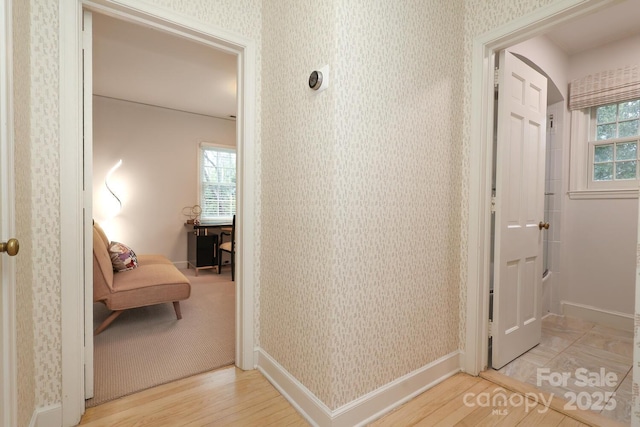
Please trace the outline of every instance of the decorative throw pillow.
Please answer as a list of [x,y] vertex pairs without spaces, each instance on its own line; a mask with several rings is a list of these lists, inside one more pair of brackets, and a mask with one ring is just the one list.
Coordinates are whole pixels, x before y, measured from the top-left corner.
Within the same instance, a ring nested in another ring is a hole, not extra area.
[[118,242],[112,241],[108,249],[114,271],[120,272],[135,269],[138,265],[138,263],[136,255],[134,251],[126,245]]

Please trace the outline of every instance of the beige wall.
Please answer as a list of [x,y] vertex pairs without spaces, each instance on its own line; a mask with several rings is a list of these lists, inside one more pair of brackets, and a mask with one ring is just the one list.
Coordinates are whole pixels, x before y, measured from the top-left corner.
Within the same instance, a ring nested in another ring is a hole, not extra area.
[[310,8],[297,0],[263,2],[263,46],[262,89],[263,98],[262,196],[262,246],[260,288],[260,346],[327,405],[333,397],[333,359],[335,352],[336,255],[335,237],[338,230],[336,203],[336,172],[335,110],[337,81],[332,81],[329,89],[320,93],[310,91],[307,84],[310,72],[328,63],[332,68],[330,75],[334,76],[336,49],[335,1],[323,2],[322,7]]
[[576,54],[570,57],[569,67],[567,76],[569,81],[587,76],[587,75],[600,72],[606,70],[621,68],[625,66],[638,63],[638,57],[640,49],[640,34],[627,38]]
[[[197,191],[199,141],[215,142],[222,145],[235,147],[235,121],[221,119],[101,97],[94,95],[93,192],[94,219],[100,223],[111,240],[119,241],[132,247],[136,253],[161,253],[182,267],[186,267],[187,253],[187,235],[184,223],[187,218],[182,214],[183,208],[200,203]],[[120,158],[123,165],[111,176],[110,184],[122,202],[122,209],[114,216],[114,199],[104,185],[105,176]]]
[[[564,301],[591,306],[604,310],[625,313],[631,316],[634,312],[635,278],[635,262],[638,209],[638,199],[602,200],[575,200],[565,197],[566,212],[563,223],[565,240],[563,247],[563,265],[565,273],[562,281],[560,298]],[[569,60],[568,77],[569,81],[594,73],[614,69],[635,63],[640,55],[640,36],[634,36],[574,55]],[[568,176],[569,163],[568,158],[565,164],[565,176]]]
[[[543,35],[525,41],[507,49],[510,52],[522,55],[539,67],[550,79],[547,97],[551,104],[568,99],[568,75],[569,59],[568,55],[547,37]],[[552,95],[549,91],[557,89],[559,93]]]
[[[462,2],[368,1],[365,7],[357,2],[336,0],[311,13],[297,1],[264,3],[264,22],[262,203],[263,221],[260,342],[262,347],[333,410],[355,399],[458,349],[458,313],[460,241],[461,132],[459,106],[462,102]],[[331,87],[316,95],[305,86],[310,71],[327,63],[331,68]],[[288,248],[286,257],[279,251],[282,246]]]
[[335,392],[331,408],[338,407],[458,349],[458,310],[460,251],[461,124],[459,107],[462,103],[463,2],[420,1],[392,2],[381,0],[362,8],[358,2],[341,1],[338,11],[338,54],[336,72],[337,157],[339,166],[337,180],[338,221],[336,270],[337,302],[335,309],[337,353],[334,360]]

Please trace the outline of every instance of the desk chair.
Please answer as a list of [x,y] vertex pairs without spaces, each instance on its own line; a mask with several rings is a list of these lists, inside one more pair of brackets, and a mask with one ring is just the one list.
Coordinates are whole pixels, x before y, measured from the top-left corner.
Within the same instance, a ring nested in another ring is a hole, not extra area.
[[[231,269],[232,281],[236,280],[235,279],[235,225],[236,217],[234,214],[230,235],[231,238],[229,242],[224,242],[219,244],[218,251],[218,274],[221,274],[222,260],[222,252],[226,252],[230,254],[231,262]],[[225,234],[224,231],[221,233],[221,237]]]
[[223,243],[224,241],[224,236],[231,236],[232,228],[233,227],[229,227],[225,226],[226,227],[221,227],[221,229],[219,237],[219,243]]

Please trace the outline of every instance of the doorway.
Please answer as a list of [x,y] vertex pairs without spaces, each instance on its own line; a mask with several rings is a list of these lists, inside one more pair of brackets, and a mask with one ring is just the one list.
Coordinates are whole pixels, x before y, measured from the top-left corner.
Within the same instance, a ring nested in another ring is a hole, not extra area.
[[[467,351],[473,350],[465,366],[471,372],[478,372],[487,365],[485,340],[477,339],[480,334],[486,337],[486,323],[488,307],[490,237],[490,211],[491,165],[490,158],[493,129],[487,124],[493,122],[493,70],[488,65],[494,62],[495,53],[516,43],[544,33],[554,26],[558,26],[569,19],[591,13],[602,9],[611,2],[603,1],[591,1],[589,2],[577,2],[571,6],[566,5],[546,8],[544,18],[532,17],[529,22],[520,21],[502,29],[503,33],[490,35],[476,40],[474,63],[486,65],[477,67],[473,75],[472,110],[472,141],[471,148],[472,168],[471,173],[473,185],[471,189],[470,208],[469,275],[470,283],[468,295],[467,340]],[[474,286],[474,280],[478,280],[478,286]],[[477,351],[483,346],[483,351]]]
[[[187,224],[194,205],[204,207],[200,222],[208,221],[205,231],[213,244],[197,249],[207,266],[217,263],[217,237],[222,234],[221,220],[230,226],[235,207],[236,97],[237,57],[204,44],[95,12],[84,10],[84,30],[85,92],[93,95],[85,98],[85,175],[89,185],[86,222],[90,227],[88,247],[93,245],[92,219],[105,233],[109,242],[119,242],[134,250],[144,270],[145,254],[161,254],[179,268],[191,285],[191,296],[181,303],[183,318],[178,322],[170,303],[127,310],[103,332],[86,338],[87,347],[93,342],[93,355],[87,350],[87,380],[95,379],[94,385],[87,381],[86,406],[91,407],[160,384],[233,364],[234,350],[234,285],[228,265],[224,265],[220,274],[210,268],[197,276],[188,263],[188,243],[195,230]],[[220,197],[217,188],[209,192],[207,200],[200,201],[198,164],[203,138],[216,141],[232,159],[224,159],[224,173],[218,169],[220,158],[210,163],[212,187],[220,176],[229,189]],[[104,305],[89,298],[86,330],[89,334],[111,313]],[[115,280],[130,273],[114,273]],[[88,284],[94,279],[89,272]],[[212,218],[221,213],[225,218]],[[88,259],[94,255],[89,248]]]
[[[83,312],[82,212],[83,194],[78,178],[82,173],[82,157],[81,122],[82,108],[80,52],[81,29],[79,19],[84,2],[61,2],[59,13],[60,47],[60,93],[61,187],[61,244],[69,250],[61,265],[62,335],[62,350],[64,355],[62,364],[63,412],[63,424],[76,424],[84,410],[84,337]],[[255,168],[256,160],[254,148],[256,115],[256,52],[255,41],[208,26],[179,15],[147,5],[128,6],[116,1],[103,0],[90,3],[90,7],[101,12],[210,44],[238,56],[238,106],[237,129],[238,171],[237,231],[238,263],[236,282],[236,365],[242,369],[254,369],[254,325],[253,312],[254,290],[254,238],[256,197],[255,192]]]
[[[472,189],[470,216],[471,220],[469,249],[469,282],[467,306],[467,352],[474,353],[481,347],[488,345],[484,341],[487,337],[484,318],[488,310],[488,287],[490,271],[488,260],[489,251],[487,244],[490,227],[486,227],[490,217],[484,213],[489,211],[488,201],[490,196],[486,190],[491,172],[491,164],[487,159],[491,157],[491,148],[488,143],[492,140],[492,130],[485,122],[490,123],[493,112],[491,69],[487,67],[482,71],[474,74],[473,104],[471,158],[477,158],[478,162],[472,162],[472,183],[475,178],[478,185]],[[551,28],[560,25],[564,20],[595,12],[612,2],[602,2],[592,1],[559,8],[553,12],[551,7],[544,11],[549,14],[540,14],[535,22],[533,18],[528,22],[519,21],[499,35],[495,33],[481,40],[477,40],[474,62],[477,66],[484,61],[482,68],[492,63],[497,52],[533,36],[543,34]],[[467,358],[465,366],[470,372],[481,372],[488,364],[488,351],[484,349]],[[475,107],[481,108],[482,112],[475,113]],[[475,293],[480,289],[481,294]]]

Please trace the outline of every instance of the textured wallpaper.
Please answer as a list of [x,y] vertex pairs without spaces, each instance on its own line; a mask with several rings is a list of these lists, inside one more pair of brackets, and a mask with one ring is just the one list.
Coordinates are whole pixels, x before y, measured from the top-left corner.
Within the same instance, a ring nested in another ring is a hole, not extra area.
[[336,223],[337,261],[336,267],[337,303],[334,307],[336,350],[332,372],[334,391],[330,405],[334,409],[458,349],[458,310],[460,249],[460,213],[461,157],[460,107],[462,100],[462,1],[419,0],[398,2],[357,0],[341,1],[337,16],[338,52],[334,89],[337,93],[336,120],[338,215]]
[[36,406],[44,406],[61,401],[61,378],[60,277],[59,171],[58,104],[58,36],[57,1],[31,1],[30,109],[31,169],[31,209],[32,213],[31,230],[33,302],[35,352]]
[[[333,410],[389,382],[463,346],[466,304],[466,270],[469,146],[470,51],[472,38],[549,3],[538,1],[405,1],[401,2],[336,0],[311,13],[295,2],[264,2],[262,207],[261,346]],[[331,88],[316,97],[302,90],[309,71],[326,62],[331,66]],[[283,256],[279,248],[288,247],[288,256]]]
[[33,266],[31,236],[31,196],[30,113],[30,74],[24,71],[30,69],[30,2],[14,2],[12,26],[13,32],[13,87],[15,166],[16,220],[16,237],[20,242],[20,254],[15,258],[16,264],[16,327],[17,346],[18,408],[17,421],[20,426],[28,425],[35,405],[35,363],[33,302],[32,273]]
[[[459,247],[460,130],[459,106],[462,98],[462,3],[434,1],[345,1],[337,0],[312,13],[297,2],[265,2],[263,48],[263,220],[261,296],[261,346],[333,410],[458,348]],[[331,66],[331,85],[325,93],[313,94],[305,85],[310,71],[327,63]],[[289,248],[285,257],[279,249]]]
[[309,90],[307,82],[311,71],[326,64],[335,65],[335,1],[324,2],[322,7],[312,8],[297,0],[264,1],[263,18],[263,62],[262,207],[262,224],[260,302],[260,346],[325,403],[331,401],[332,391],[330,372],[335,351],[333,326],[337,319],[332,316],[332,306],[335,302],[335,237],[339,231],[336,226],[335,88],[335,83],[326,91],[318,93]]

